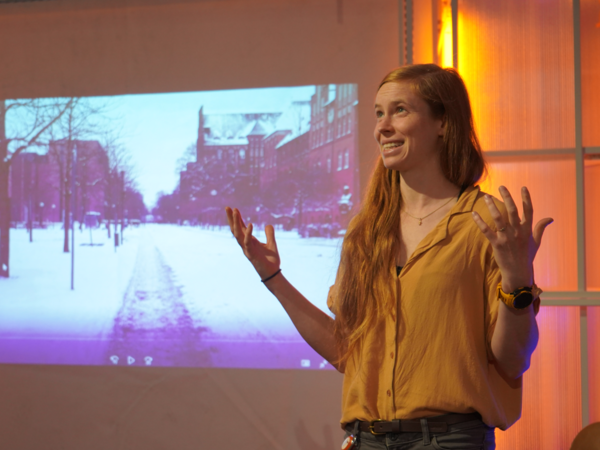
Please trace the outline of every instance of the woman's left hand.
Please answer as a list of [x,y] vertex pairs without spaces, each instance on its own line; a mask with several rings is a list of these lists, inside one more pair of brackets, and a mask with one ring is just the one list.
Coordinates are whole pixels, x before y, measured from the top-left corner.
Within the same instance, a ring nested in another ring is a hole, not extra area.
[[514,201],[507,188],[502,185],[499,189],[508,213],[508,224],[490,196],[486,195],[485,200],[496,227],[497,231],[492,230],[476,211],[472,213],[476,223],[493,247],[494,257],[500,269],[502,277],[502,290],[508,293],[512,292],[518,288],[533,285],[533,262],[540,245],[545,228],[554,220],[550,218],[540,219],[533,229],[533,208],[529,192],[526,187],[522,187],[521,194],[523,205],[523,219],[519,218],[519,213]]

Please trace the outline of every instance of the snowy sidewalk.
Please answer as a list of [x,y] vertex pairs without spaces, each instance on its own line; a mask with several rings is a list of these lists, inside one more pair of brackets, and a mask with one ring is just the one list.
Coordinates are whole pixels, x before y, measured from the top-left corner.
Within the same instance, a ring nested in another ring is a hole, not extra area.
[[58,227],[47,229],[34,229],[33,242],[29,242],[29,235],[25,229],[11,230],[11,278],[0,280],[0,359],[5,362],[23,362],[87,364],[94,363],[102,352],[100,348],[92,350],[86,343],[100,341],[110,333],[126,287],[130,279],[137,247],[137,230],[125,229],[125,244],[115,252],[112,240],[108,238],[105,230],[93,230],[93,242],[101,245],[89,246],[90,238],[89,230],[75,231],[75,289],[71,291],[71,253],[62,253],[63,231]]
[[[75,290],[70,289],[71,254],[62,253],[62,229],[34,230],[34,242],[30,244],[26,230],[11,230],[11,279],[0,279],[0,362],[52,363],[57,364],[134,364],[159,365],[274,368],[311,367],[323,368],[322,360],[306,345],[277,301],[262,284],[227,228],[210,230],[195,227],[152,224],[125,230],[125,243],[116,252],[105,230],[93,230],[93,242],[104,244],[99,246],[80,245],[90,242],[89,230],[76,231],[75,262]],[[312,302],[325,311],[328,288],[333,283],[339,256],[339,241],[316,238],[300,239],[296,233],[278,231],[276,235],[285,276]]]

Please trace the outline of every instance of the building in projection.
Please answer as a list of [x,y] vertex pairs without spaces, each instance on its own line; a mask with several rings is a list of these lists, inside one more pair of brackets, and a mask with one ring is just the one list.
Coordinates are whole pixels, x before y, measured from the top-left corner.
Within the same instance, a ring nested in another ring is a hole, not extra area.
[[201,108],[199,114],[198,139],[196,143],[196,161],[188,163],[180,175],[179,196],[179,219],[191,223],[224,225],[223,205],[239,205],[249,220],[258,223],[273,223],[287,229],[296,229],[305,236],[334,236],[347,226],[351,209],[358,191],[358,173],[356,165],[356,112],[357,100],[356,85],[317,85],[310,101],[294,101],[283,111],[271,113],[235,114],[208,114]]
[[201,107],[199,114],[199,131],[196,146],[196,161],[188,163],[180,175],[179,199],[180,219],[192,223],[224,225],[223,205],[238,205],[243,209],[248,219],[256,223],[273,223],[287,229],[296,229],[306,236],[333,236],[346,227],[358,187],[358,175],[356,167],[356,114],[357,98],[355,85],[326,85],[315,87],[315,92],[310,101],[295,101],[281,112],[248,114],[206,114]]
[[[51,142],[42,154],[35,152],[22,152],[12,161],[9,182],[11,205],[11,220],[14,224],[23,223],[31,223],[35,226],[41,226],[47,222],[62,222],[66,208],[66,190],[72,188],[71,177],[75,173],[76,187],[75,191],[76,219],[80,221],[87,212],[97,213],[101,219],[105,214],[109,194],[108,179],[108,160],[106,152],[97,141],[72,140],[69,144],[65,139]],[[71,171],[71,158],[76,154],[76,163]],[[69,145],[73,150],[70,157],[68,150]]]

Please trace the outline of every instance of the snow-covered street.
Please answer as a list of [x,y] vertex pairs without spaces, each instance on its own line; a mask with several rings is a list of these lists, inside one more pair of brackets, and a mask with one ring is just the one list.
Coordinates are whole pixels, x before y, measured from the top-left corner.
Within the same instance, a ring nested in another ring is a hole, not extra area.
[[[125,229],[125,243],[116,249],[104,229],[76,231],[75,260],[75,290],[70,289],[71,253],[62,253],[62,231],[59,227],[34,231],[34,240],[31,244],[24,229],[11,230],[11,279],[0,279],[0,362],[72,364],[95,364],[285,368],[325,368],[322,360],[302,341],[283,309],[263,285],[228,230],[168,225],[149,224]],[[276,234],[285,276],[310,300],[326,312],[326,293],[334,279],[338,261],[340,241],[321,238],[300,239],[296,233],[277,230]]]

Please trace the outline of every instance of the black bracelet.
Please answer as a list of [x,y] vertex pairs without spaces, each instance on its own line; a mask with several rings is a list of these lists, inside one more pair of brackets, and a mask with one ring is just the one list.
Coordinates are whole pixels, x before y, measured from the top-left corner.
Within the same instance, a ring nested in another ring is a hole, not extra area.
[[264,283],[268,281],[273,278],[281,272],[281,268],[280,268],[272,275],[264,279],[261,279],[261,282]]

